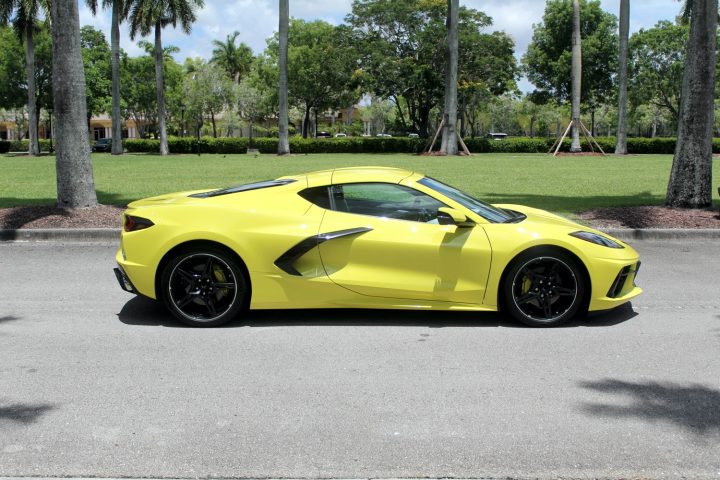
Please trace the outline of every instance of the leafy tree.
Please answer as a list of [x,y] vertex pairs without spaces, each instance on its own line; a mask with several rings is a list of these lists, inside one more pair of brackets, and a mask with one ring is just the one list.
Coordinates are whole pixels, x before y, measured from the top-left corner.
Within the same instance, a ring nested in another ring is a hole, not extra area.
[[278,155],[285,155],[290,153],[289,138],[289,124],[288,111],[289,107],[288,98],[288,41],[289,19],[289,0],[279,0],[279,18],[278,41],[278,68],[279,72],[278,83],[278,99],[279,103],[278,122],[279,134],[278,151]]
[[712,205],[712,150],[717,38],[718,8],[718,0],[686,0],[685,14],[690,17],[690,29],[683,78],[677,141],[668,187],[666,203],[669,207],[702,208]]
[[187,109],[186,111],[189,116],[197,119],[197,128],[201,129],[206,115],[210,117],[213,133],[213,137],[217,137],[216,115],[221,112],[232,103],[232,81],[223,69],[212,63],[208,63],[201,59],[193,61],[189,59],[186,63],[186,72],[183,84],[183,98]]
[[16,34],[9,27],[0,27],[0,44],[4,47],[0,49],[0,108],[5,109],[12,109],[21,108],[25,103],[23,97],[27,98],[26,84],[23,79],[25,68],[24,56],[22,52],[22,45]]
[[[111,150],[112,155],[119,155],[123,153],[122,134],[120,80],[120,34],[119,25],[127,19],[128,13],[132,0],[102,0],[101,4],[103,8],[111,8],[111,75],[112,79],[111,92],[112,143]],[[98,5],[98,0],[86,0],[86,3],[92,11],[93,15],[97,15]]]
[[[365,87],[378,97],[391,99],[396,106],[397,122],[406,130],[412,130],[428,136],[431,112],[440,104],[444,94],[444,77],[446,53],[443,46],[446,33],[447,2],[420,0],[354,0],[351,14],[345,18],[353,30],[360,56],[360,66],[364,74]],[[491,49],[504,34],[489,34],[481,32],[493,22],[490,17],[476,10],[460,7],[458,12],[460,105],[461,112],[470,101],[464,94],[472,92],[478,95],[491,88],[499,95],[515,86],[513,80],[516,74],[516,63],[511,51],[509,56],[506,49],[499,51]],[[512,45],[510,38],[504,35],[506,45]],[[472,89],[463,89],[465,83],[474,85]],[[483,68],[493,64],[496,68]]]
[[630,65],[632,73],[632,79],[630,85],[630,98],[634,106],[650,103],[667,111],[674,119],[678,119],[680,104],[680,95],[685,59],[685,47],[687,43],[689,30],[687,25],[672,23],[668,21],[660,21],[653,28],[640,30],[631,37],[629,45]]
[[218,40],[213,40],[212,44],[214,45],[211,61],[219,66],[226,72],[237,85],[240,81],[249,71],[253,61],[253,54],[251,48],[244,43],[236,44],[237,38],[241,33],[236,31],[227,36],[225,43]]
[[57,192],[58,206],[70,208],[91,207],[97,205],[90,151],[87,134],[85,84],[81,49],[78,4],[77,0],[53,0],[51,10],[53,46],[53,93],[55,112],[57,116],[56,127],[57,134],[56,149]]
[[[150,131],[158,132],[158,122],[157,93],[154,85],[155,75],[155,65],[154,58],[149,56],[131,57],[124,56],[121,60],[121,94],[123,114],[124,119],[133,119],[142,138],[146,137]],[[171,106],[177,111],[184,102],[182,89],[183,69],[170,56],[164,60],[164,68],[165,92]]]
[[26,74],[27,82],[27,100],[29,131],[29,155],[39,155],[38,128],[38,118],[37,97],[35,77],[35,45],[34,36],[41,14],[50,12],[50,0],[0,0],[0,25],[5,25],[12,20],[13,26],[17,34],[25,43]]
[[[348,30],[342,27],[335,27],[323,21],[318,20],[310,22],[293,18],[289,26],[288,71],[288,89],[290,102],[303,110],[303,138],[308,136],[311,113],[349,103],[349,96],[357,95],[351,88],[355,60],[346,47]],[[279,44],[277,35],[269,39],[265,57],[260,60],[261,75],[268,84],[278,85],[278,67]]]
[[108,111],[112,103],[111,87],[112,87],[111,51],[103,33],[90,26],[83,26],[80,31],[80,37],[86,84],[87,114],[87,123],[89,128],[91,118],[99,113]]
[[[538,89],[539,93],[550,95],[560,102],[571,100],[572,17],[573,13],[572,0],[548,0],[543,17],[542,22],[534,26],[533,38],[522,60],[523,66],[528,78]],[[599,0],[580,0],[582,56],[581,98],[593,110],[596,103],[612,94],[612,77],[616,70],[618,38],[616,32],[617,22],[615,16],[602,10]]]
[[148,36],[154,29],[155,43],[154,55],[155,59],[157,107],[157,115],[160,138],[160,154],[165,156],[169,154],[167,140],[163,61],[162,29],[169,25],[177,28],[178,22],[186,34],[190,34],[192,24],[196,19],[195,10],[204,6],[204,0],[136,0],[129,15],[130,19],[130,34],[133,39],[139,33],[143,36]]
[[630,5],[630,0],[620,0],[619,43],[619,60],[618,83],[618,121],[617,136],[615,154],[627,154],[627,116],[628,64],[629,25]]

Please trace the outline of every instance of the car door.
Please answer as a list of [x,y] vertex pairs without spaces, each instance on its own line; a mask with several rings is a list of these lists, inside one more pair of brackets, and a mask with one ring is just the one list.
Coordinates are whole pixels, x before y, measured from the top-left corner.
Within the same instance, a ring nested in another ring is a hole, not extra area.
[[328,276],[335,283],[359,294],[371,296],[477,304],[482,303],[490,265],[491,253],[489,242],[482,226],[464,227],[438,224],[437,209],[446,205],[431,196],[409,187],[390,183],[352,183],[330,187],[330,205],[322,219],[320,231],[328,239],[319,245],[321,261]]

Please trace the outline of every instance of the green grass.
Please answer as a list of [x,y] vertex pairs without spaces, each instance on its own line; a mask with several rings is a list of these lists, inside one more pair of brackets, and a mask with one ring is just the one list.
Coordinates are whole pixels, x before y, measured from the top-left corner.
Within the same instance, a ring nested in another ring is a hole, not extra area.
[[[272,155],[251,156],[247,155],[175,155],[167,157],[140,154],[114,157],[108,154],[93,154],[95,180],[99,201],[104,204],[125,204],[135,199],[175,191],[226,186],[326,168],[365,165],[395,166],[423,172],[467,191],[493,203],[520,203],[564,214],[576,213],[593,207],[655,205],[663,203],[672,159],[670,155],[654,155],[591,157],[554,157],[540,154],[480,154],[469,157],[423,157],[405,154],[319,154],[279,157]],[[5,155],[0,158],[0,208],[25,205],[53,205],[56,197],[54,156],[34,158]],[[720,166],[715,162],[713,179],[720,179]],[[715,200],[717,204],[717,193],[714,187]]]

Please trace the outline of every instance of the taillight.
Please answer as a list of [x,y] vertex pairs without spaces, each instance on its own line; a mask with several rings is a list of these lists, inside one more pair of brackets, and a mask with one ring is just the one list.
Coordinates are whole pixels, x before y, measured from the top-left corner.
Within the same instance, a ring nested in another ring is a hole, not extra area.
[[154,225],[154,223],[147,219],[140,217],[128,215],[125,215],[123,228],[125,232],[131,232],[140,230],[148,228]]

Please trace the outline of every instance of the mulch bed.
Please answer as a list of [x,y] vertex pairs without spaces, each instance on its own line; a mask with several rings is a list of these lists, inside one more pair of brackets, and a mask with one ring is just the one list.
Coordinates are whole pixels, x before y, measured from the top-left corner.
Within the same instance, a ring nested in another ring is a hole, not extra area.
[[[658,206],[646,206],[644,207],[620,207],[591,209],[576,216],[583,222],[597,228],[705,228],[720,229],[720,213],[717,209],[697,210],[677,209]],[[15,229],[24,228],[28,229],[49,228],[121,228],[121,214],[125,206],[101,205],[93,208],[69,209],[46,206],[31,206],[0,209],[0,229]]]

